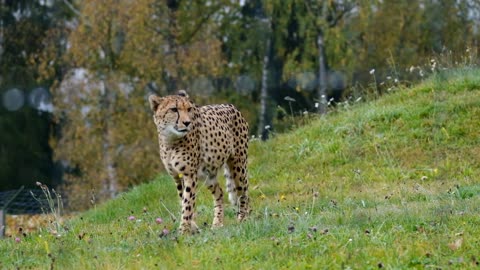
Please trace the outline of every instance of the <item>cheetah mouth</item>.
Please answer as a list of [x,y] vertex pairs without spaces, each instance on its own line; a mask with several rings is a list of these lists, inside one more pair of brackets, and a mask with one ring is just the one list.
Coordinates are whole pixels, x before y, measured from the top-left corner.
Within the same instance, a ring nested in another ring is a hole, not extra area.
[[187,133],[188,131],[188,129],[186,128],[182,129],[175,129],[177,132],[182,133]]

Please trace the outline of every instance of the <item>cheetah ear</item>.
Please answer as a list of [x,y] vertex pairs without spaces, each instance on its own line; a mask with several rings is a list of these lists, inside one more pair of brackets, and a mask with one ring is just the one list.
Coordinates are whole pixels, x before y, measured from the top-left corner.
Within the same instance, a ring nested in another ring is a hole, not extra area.
[[162,98],[156,95],[152,94],[153,95],[150,95],[148,99],[149,101],[150,107],[154,113],[156,111],[162,100]]
[[189,96],[185,90],[179,90],[178,93],[178,95],[184,97],[189,98]]

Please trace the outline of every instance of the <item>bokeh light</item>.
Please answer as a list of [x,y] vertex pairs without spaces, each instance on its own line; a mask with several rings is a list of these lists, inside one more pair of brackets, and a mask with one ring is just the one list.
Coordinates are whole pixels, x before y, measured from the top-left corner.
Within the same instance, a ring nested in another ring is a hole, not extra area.
[[342,72],[336,71],[332,71],[328,73],[328,75],[329,87],[334,91],[340,90],[344,90],[346,87],[346,81],[345,77]]
[[39,87],[32,90],[29,95],[29,102],[32,107],[36,109],[41,111],[52,112],[53,110],[53,106],[51,100],[51,96],[47,89],[46,89],[42,87]]
[[240,75],[235,82],[235,87],[238,92],[243,95],[247,95],[251,93],[255,88],[255,81],[248,75]]
[[9,111],[16,111],[22,108],[24,104],[25,100],[25,97],[23,91],[16,88],[12,88],[14,89],[7,90],[3,95],[2,99],[3,103],[3,106]]
[[194,79],[191,85],[192,91],[192,92],[197,93],[201,95],[206,96],[212,95],[214,91],[214,87],[212,81],[208,78],[203,76]]
[[308,72],[303,72],[296,75],[296,82],[298,86],[299,87],[303,90],[310,91],[314,91],[317,85],[317,78],[315,74],[313,72],[307,71]]

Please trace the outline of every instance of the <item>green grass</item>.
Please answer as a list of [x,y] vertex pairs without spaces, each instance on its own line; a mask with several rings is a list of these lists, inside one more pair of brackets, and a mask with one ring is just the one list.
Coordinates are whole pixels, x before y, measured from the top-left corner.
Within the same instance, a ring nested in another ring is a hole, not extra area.
[[[170,217],[169,210],[178,217],[179,209],[173,182],[167,175],[136,188],[67,222],[65,231],[56,236],[46,231],[19,237],[20,242],[15,241],[15,235],[0,242],[0,268],[73,269],[283,269],[376,269],[477,268],[480,260],[480,81],[480,71],[469,69],[437,75],[430,80],[410,89],[399,89],[375,101],[339,109],[325,117],[306,121],[306,125],[287,134],[279,135],[267,142],[253,141],[250,145],[250,192],[253,210],[249,219],[241,224],[235,223],[234,209],[227,207],[225,227],[214,231],[209,229],[213,214],[212,200],[207,189],[201,185],[197,206],[197,222],[202,228],[202,233],[192,236],[178,236],[175,230],[179,223]],[[162,225],[155,222],[157,217],[164,219]],[[169,234],[161,236],[163,229],[169,229]]]

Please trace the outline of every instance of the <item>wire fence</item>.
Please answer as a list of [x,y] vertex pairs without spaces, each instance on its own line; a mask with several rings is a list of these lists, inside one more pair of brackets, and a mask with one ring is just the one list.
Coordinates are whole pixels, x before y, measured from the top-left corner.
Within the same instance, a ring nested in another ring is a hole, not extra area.
[[58,207],[58,201],[47,197],[49,190],[38,188],[40,189],[26,189],[22,187],[21,189],[0,192],[0,238],[7,234],[8,235],[12,233],[18,226],[23,226],[27,229],[32,230],[42,222],[40,221],[45,219],[46,214],[50,214],[53,208]]

